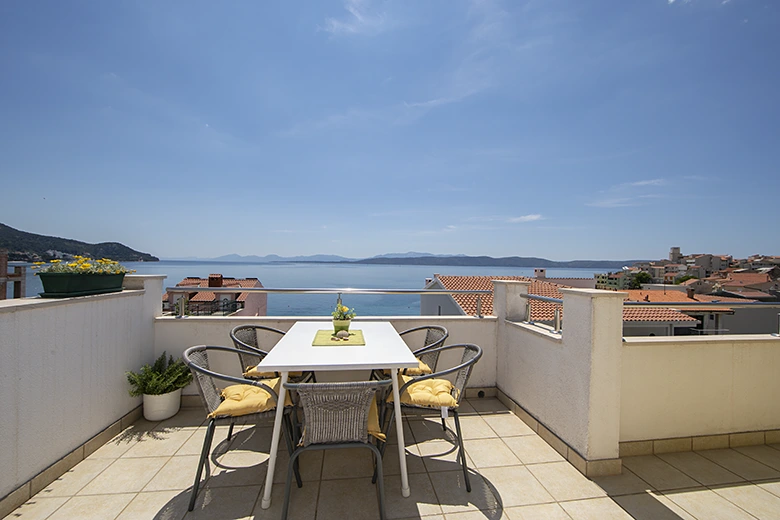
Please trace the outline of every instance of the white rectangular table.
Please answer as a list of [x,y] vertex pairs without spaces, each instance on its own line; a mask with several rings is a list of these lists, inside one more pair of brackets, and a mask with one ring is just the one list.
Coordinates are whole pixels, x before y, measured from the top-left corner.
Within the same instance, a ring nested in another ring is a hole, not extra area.
[[[407,498],[410,494],[406,463],[398,380],[398,369],[418,367],[418,361],[404,341],[389,322],[353,321],[351,328],[362,330],[366,344],[362,346],[348,346],[335,344],[331,346],[312,346],[317,330],[333,328],[332,322],[320,321],[305,322],[299,321],[294,324],[257,367],[263,372],[281,372],[282,381],[286,381],[289,373],[295,371],[337,371],[350,370],[391,369],[392,373],[395,418],[401,475],[402,495]],[[268,470],[261,507],[266,510],[271,504],[271,496],[277,451],[280,437],[286,389],[281,385],[274,424]]]

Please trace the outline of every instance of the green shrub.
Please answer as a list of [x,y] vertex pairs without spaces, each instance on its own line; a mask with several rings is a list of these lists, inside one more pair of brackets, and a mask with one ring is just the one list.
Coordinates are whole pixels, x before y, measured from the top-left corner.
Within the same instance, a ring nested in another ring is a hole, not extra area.
[[132,397],[143,395],[159,395],[171,392],[187,386],[192,380],[192,375],[186,364],[181,359],[175,360],[171,355],[166,361],[166,351],[151,365],[144,365],[138,373],[130,371],[126,372],[127,379],[131,386],[129,392]]

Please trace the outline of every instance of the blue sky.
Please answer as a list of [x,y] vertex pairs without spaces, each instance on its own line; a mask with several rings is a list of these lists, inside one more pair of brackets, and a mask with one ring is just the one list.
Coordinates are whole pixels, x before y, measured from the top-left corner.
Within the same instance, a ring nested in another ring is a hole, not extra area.
[[779,254],[780,132],[780,3],[767,0],[576,0],[393,2],[348,0],[308,2],[0,2],[0,172],[2,180],[1,222],[22,230],[92,242],[117,241],[161,257],[327,253],[358,257],[406,250],[500,256],[539,256],[557,260],[661,258],[676,244],[686,253]]

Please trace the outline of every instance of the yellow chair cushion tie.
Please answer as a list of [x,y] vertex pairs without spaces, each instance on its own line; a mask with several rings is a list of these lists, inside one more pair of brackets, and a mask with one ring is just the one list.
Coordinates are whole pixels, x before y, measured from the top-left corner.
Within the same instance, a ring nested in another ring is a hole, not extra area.
[[[244,377],[256,379],[265,379],[279,377],[276,372],[262,372],[258,370],[258,366],[249,366],[243,374]],[[288,377],[300,377],[303,375],[302,372],[290,372]]]
[[[403,392],[400,397],[402,404],[425,407],[436,408],[445,407],[450,408],[454,408],[458,406],[458,402],[456,397],[452,395],[453,385],[449,380],[433,378],[420,381],[409,385]],[[414,379],[412,377],[399,374],[399,387]],[[391,392],[387,399],[388,402],[393,402],[393,396]]]
[[[207,415],[211,418],[226,416],[236,417],[256,413],[266,412],[276,408],[276,401],[269,392],[262,388],[251,385],[238,384],[229,386],[222,390],[221,394],[223,401],[213,412]],[[280,378],[260,381],[278,393],[280,385]],[[285,406],[293,406],[289,391],[285,397]]]
[[[399,372],[400,373],[411,376],[418,376],[431,374],[432,372],[431,368],[428,365],[418,358],[418,367],[401,369]],[[389,376],[393,373],[390,369],[386,369],[383,371],[385,375]]]

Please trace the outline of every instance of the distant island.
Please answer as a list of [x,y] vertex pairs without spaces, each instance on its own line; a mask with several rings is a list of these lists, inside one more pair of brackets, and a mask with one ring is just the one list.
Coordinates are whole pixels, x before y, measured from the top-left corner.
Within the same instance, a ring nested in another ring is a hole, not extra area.
[[74,240],[35,234],[21,231],[0,223],[0,250],[4,249],[8,251],[9,260],[30,262],[41,261],[46,261],[56,258],[67,258],[77,255],[86,256],[92,258],[108,258],[118,261],[141,261],[148,262],[159,261],[158,258],[147,253],[136,251],[120,243],[110,242],[91,244]]

